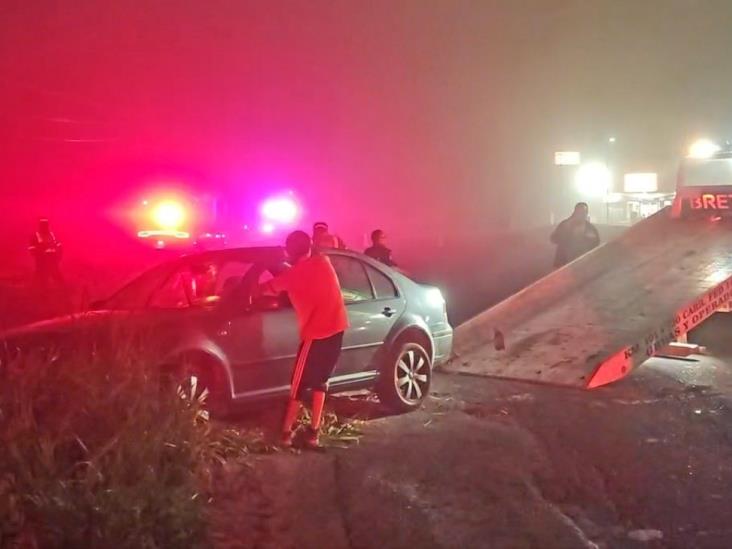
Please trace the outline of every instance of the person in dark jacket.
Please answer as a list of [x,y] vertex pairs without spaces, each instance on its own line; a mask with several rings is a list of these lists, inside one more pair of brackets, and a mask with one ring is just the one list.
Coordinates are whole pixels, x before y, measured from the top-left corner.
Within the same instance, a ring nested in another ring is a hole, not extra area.
[[38,223],[37,229],[31,237],[28,249],[35,261],[35,275],[36,283],[43,288],[46,288],[51,280],[59,286],[64,286],[64,281],[60,271],[60,263],[62,251],[62,246],[50,228],[49,219],[41,218]]
[[372,232],[371,235],[372,246],[366,249],[364,253],[368,256],[385,264],[391,267],[397,267],[397,265],[392,258],[392,252],[386,245],[386,236],[383,230],[377,229]]
[[589,220],[589,209],[587,203],[581,202],[576,204],[572,215],[561,222],[552,233],[550,239],[557,247],[554,262],[554,267],[559,268],[598,246],[600,242],[599,233]]

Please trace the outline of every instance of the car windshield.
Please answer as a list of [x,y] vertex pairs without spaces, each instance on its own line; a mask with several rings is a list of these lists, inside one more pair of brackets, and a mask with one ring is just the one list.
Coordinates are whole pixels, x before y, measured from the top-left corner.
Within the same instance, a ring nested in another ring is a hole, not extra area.
[[682,166],[681,181],[683,185],[692,187],[699,186],[732,186],[732,159],[723,158],[725,159],[705,159],[701,160],[693,159],[687,159]]
[[170,263],[164,263],[142,274],[128,283],[121,289],[103,302],[104,308],[115,310],[137,309],[145,307],[148,300],[153,291],[160,286],[165,278],[174,270],[175,266]]

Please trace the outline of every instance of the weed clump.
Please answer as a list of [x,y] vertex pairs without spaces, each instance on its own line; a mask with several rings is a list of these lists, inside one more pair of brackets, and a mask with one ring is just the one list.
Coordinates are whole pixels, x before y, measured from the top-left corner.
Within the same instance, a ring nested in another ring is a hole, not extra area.
[[15,356],[0,363],[0,546],[158,548],[196,547],[206,544],[205,508],[210,501],[210,489],[216,466],[247,454],[246,440],[230,430],[208,421],[203,398],[187,398],[175,388],[161,382],[160,371],[128,345],[120,344],[107,351],[94,351],[63,357],[55,350]]

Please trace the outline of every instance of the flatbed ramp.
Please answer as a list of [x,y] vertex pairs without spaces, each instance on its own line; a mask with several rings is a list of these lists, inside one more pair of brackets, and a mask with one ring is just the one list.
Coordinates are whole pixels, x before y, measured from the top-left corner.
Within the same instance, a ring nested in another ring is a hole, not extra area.
[[587,388],[596,387],[619,379],[715,312],[729,307],[732,297],[732,225],[708,220],[671,220],[667,208],[630,228],[619,237],[583,256],[459,326],[455,332],[455,355],[444,369],[451,371]]

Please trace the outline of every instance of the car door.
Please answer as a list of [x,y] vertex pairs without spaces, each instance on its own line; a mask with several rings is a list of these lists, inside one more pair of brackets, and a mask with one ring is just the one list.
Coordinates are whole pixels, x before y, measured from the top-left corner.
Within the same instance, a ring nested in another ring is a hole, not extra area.
[[[242,398],[257,398],[280,394],[284,394],[288,391],[295,357],[299,346],[299,336],[296,316],[293,308],[284,301],[276,308],[264,310],[253,307],[247,296],[247,292],[232,294],[232,301],[224,304],[227,310],[223,329],[220,333],[220,344],[229,359],[232,372],[235,397]],[[264,282],[271,275],[263,268],[256,275],[256,283]]]
[[336,376],[349,375],[378,369],[377,353],[392,328],[405,309],[405,300],[400,296],[397,288],[388,276],[379,270],[352,256],[335,253],[330,253],[330,259],[338,276],[348,313],[350,326],[345,333],[342,356],[335,373]]

